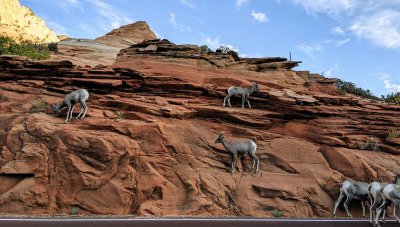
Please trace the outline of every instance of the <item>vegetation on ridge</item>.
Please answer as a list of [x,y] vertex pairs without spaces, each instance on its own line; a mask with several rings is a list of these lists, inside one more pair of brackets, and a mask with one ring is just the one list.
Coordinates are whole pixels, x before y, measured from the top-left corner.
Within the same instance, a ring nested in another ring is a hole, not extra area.
[[30,58],[34,60],[40,60],[49,59],[50,57],[50,52],[49,45],[45,44],[37,44],[30,41],[25,41],[17,42],[12,39],[12,38],[4,36],[0,36],[0,55],[14,55],[25,56]]
[[202,45],[201,47],[200,45],[200,49],[202,53],[207,54],[213,51],[206,45]]
[[388,94],[385,96],[382,95],[382,100],[388,103],[396,104],[400,104],[400,93],[398,92],[395,92]]
[[336,83],[336,87],[338,90],[338,94],[343,95],[348,94],[346,93],[352,94],[359,97],[364,98],[380,101],[381,101],[392,104],[400,104],[400,93],[398,92],[393,92],[384,96],[383,94],[380,98],[372,94],[372,93],[369,89],[365,90],[359,87],[358,87],[353,83],[340,80]]
[[339,94],[345,95],[347,93],[355,95],[362,98],[366,98],[374,100],[380,100],[380,98],[379,98],[372,94],[372,93],[369,89],[365,90],[361,88],[356,86],[354,83],[348,82],[341,80],[340,80],[336,83],[336,87],[338,90]]
[[239,57],[239,53],[231,49],[230,47],[226,46],[221,46],[214,51],[212,51],[207,45],[203,45],[199,47],[201,48],[200,49],[201,53],[206,54],[215,53],[231,55],[234,59],[240,59]]

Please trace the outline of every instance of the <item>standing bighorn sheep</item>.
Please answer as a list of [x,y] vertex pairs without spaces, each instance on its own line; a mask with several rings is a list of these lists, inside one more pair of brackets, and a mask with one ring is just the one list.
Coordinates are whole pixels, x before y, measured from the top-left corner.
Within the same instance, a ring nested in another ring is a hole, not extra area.
[[255,82],[254,81],[252,87],[248,88],[244,88],[240,87],[232,86],[228,88],[228,94],[224,99],[223,107],[225,107],[225,104],[227,100],[228,102],[229,107],[231,107],[230,100],[232,96],[237,95],[241,95],[242,97],[242,109],[244,109],[244,105],[246,100],[250,109],[251,109],[251,106],[249,100],[250,95],[255,92],[259,90],[258,86],[259,85]]
[[397,174],[395,180],[395,184],[389,184],[384,187],[381,194],[382,196],[382,203],[376,211],[375,222],[374,224],[377,226],[380,226],[379,219],[380,213],[384,210],[392,203],[394,204],[394,208],[393,213],[397,221],[400,223],[400,219],[398,215],[397,216],[396,211],[400,209],[400,174]]
[[[372,182],[368,187],[368,192],[370,199],[371,206],[370,207],[370,223],[374,223],[373,222],[375,218],[377,209],[380,205],[382,202],[382,191],[385,186],[389,184],[389,183]],[[385,209],[382,216],[383,222],[386,214],[386,209]]]
[[343,198],[346,196],[346,201],[344,202],[344,206],[349,217],[352,217],[348,209],[348,206],[352,199],[356,199],[361,201],[361,203],[363,211],[363,216],[365,216],[365,210],[364,201],[368,201],[368,184],[363,182],[359,182],[350,180],[345,180],[347,181],[344,181],[340,189],[340,195],[338,199],[335,203],[333,215],[336,217],[336,210]]
[[53,110],[54,110],[58,115],[63,107],[68,107],[67,117],[66,115],[65,123],[72,120],[72,115],[75,103],[79,102],[81,106],[81,109],[79,114],[76,119],[83,119],[86,115],[88,108],[85,102],[89,97],[89,93],[85,89],[81,89],[72,92],[66,95],[63,101],[63,102],[52,105]]
[[[256,143],[252,140],[247,140],[239,142],[229,142],[225,140],[224,136],[224,132],[223,131],[215,141],[215,143],[222,143],[226,150],[230,152],[231,154],[231,173],[233,173],[235,169],[237,156],[243,154],[247,154],[253,159],[253,163],[252,168],[256,174],[259,170],[259,160],[256,156],[255,154],[257,147]],[[255,167],[256,164],[256,169]]]
[[[383,199],[382,194],[382,190],[389,184],[391,184],[387,182],[385,183],[376,182],[372,182],[368,187],[368,191],[370,198],[371,202],[370,211],[370,222],[373,223],[377,213],[377,209],[382,203]],[[400,175],[396,175],[393,183],[396,184],[400,184]],[[386,213],[386,209],[384,209],[383,212],[382,217],[382,221],[384,221]]]

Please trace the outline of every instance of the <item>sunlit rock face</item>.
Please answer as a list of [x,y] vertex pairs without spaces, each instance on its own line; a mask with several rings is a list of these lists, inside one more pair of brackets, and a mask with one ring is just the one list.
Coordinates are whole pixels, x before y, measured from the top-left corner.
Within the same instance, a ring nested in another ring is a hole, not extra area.
[[110,65],[114,63],[120,50],[142,42],[146,40],[151,40],[156,39],[156,35],[145,21],[139,21],[134,23],[122,26],[113,30],[106,34],[93,40],[92,39],[72,38],[61,35],[57,38],[61,40],[58,44],[58,52],[52,53],[51,60],[67,60],[72,62],[77,65],[84,66],[89,65],[93,67],[100,64],[103,65]]
[[[191,216],[245,216],[270,217],[279,210],[283,217],[330,217],[343,180],[391,182],[397,172],[400,161],[399,138],[385,136],[390,128],[400,125],[399,106],[362,99],[348,94],[339,96],[334,85],[335,79],[279,67],[273,69],[258,71],[260,64],[275,64],[288,67],[290,62],[276,58],[246,59],[236,62],[228,56],[195,54],[198,49],[192,45],[177,45],[160,40],[141,43],[121,51],[117,61],[111,66],[84,67],[73,65],[71,61],[32,61],[24,57],[0,55],[0,214],[46,215],[70,214],[76,209],[84,215]],[[260,170],[256,175],[252,171],[252,162],[249,156],[238,157],[235,173],[230,173],[231,158],[222,145],[213,143],[222,130],[226,132],[226,139],[231,142],[255,138],[258,147],[256,153],[260,161]],[[64,124],[66,109],[57,118],[49,105],[61,101],[65,94],[79,88],[87,89],[90,93],[88,101],[89,110],[84,120],[75,119],[80,107],[76,104],[74,119],[68,124]],[[232,107],[221,107],[228,86],[248,87],[253,81],[258,82],[260,90],[250,96],[251,108],[241,109],[239,97],[232,97]],[[359,201],[354,201],[349,209],[355,217],[361,217],[362,211]],[[377,150],[371,150],[370,144],[380,145]],[[345,216],[341,210],[337,216]]]
[[[337,79],[292,69],[301,62],[278,57],[246,58],[217,52],[203,53],[200,47],[190,44],[178,45],[166,40],[156,39],[146,22],[138,22],[117,29],[95,40],[70,38],[59,43],[59,51],[53,54],[51,60],[35,61],[19,56],[0,56],[0,214],[53,215],[78,213],[82,215],[189,216],[241,216],[270,217],[280,215],[284,217],[330,217],[342,183],[346,179],[367,182],[375,181],[390,182],[398,172],[400,160],[400,138],[395,131],[400,127],[399,106],[339,93],[335,85]],[[230,172],[231,158],[222,145],[213,142],[223,130],[228,141],[255,140],[258,146],[256,154],[260,161],[258,174],[252,172],[252,161],[249,156],[238,157],[235,173]],[[66,108],[57,117],[50,106],[63,100],[66,94],[77,89],[87,89],[90,94],[88,101],[89,110],[84,120],[77,120],[78,104],[72,122],[64,124]],[[241,109],[241,97],[232,97],[232,107],[221,107],[229,86],[250,87],[255,81],[260,89],[250,97],[252,108]],[[354,217],[361,217],[362,210],[358,200],[349,207]],[[0,0],[2,10],[23,7]],[[339,210],[338,216],[345,216],[344,212]]]
[[145,40],[149,40],[156,39],[157,37],[154,32],[150,28],[146,21],[139,21],[134,23],[123,26],[119,28],[115,29],[103,36],[95,39],[96,41],[107,45],[116,47],[121,48],[125,48],[130,46],[141,42]]
[[0,35],[5,35],[10,37],[18,41],[27,40],[32,41],[38,43],[42,43],[57,42],[60,40],[57,36],[54,31],[47,27],[43,19],[36,16],[31,9],[20,5],[19,0],[0,0]]

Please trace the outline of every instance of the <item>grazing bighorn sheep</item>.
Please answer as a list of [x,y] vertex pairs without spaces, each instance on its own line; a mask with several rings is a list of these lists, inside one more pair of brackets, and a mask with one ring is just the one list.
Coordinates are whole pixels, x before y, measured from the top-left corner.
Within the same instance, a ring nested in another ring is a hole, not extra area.
[[[242,154],[246,154],[246,153],[253,159],[253,163],[252,168],[256,174],[259,170],[259,160],[256,156],[255,154],[257,147],[256,143],[252,140],[247,140],[239,142],[229,142],[225,140],[224,135],[225,132],[222,132],[219,136],[215,141],[215,143],[222,143],[226,150],[230,152],[232,160],[231,161],[231,173],[233,173],[235,169],[237,156]],[[256,169],[255,167],[256,164]]]
[[241,95],[242,97],[242,109],[244,109],[244,105],[246,100],[250,109],[251,109],[251,104],[250,106],[249,98],[251,94],[257,91],[259,91],[258,85],[257,83],[253,81],[253,83],[252,87],[248,88],[244,88],[240,87],[232,86],[228,88],[228,94],[224,99],[223,107],[225,107],[225,104],[227,100],[228,102],[229,107],[231,107],[230,100],[232,96],[237,95]]
[[377,213],[375,217],[375,223],[372,223],[378,226],[380,226],[379,219],[380,213],[384,210],[393,202],[394,206],[393,214],[398,222],[400,223],[400,219],[398,215],[397,216],[396,211],[400,209],[400,174],[397,174],[395,178],[395,184],[389,184],[384,187],[381,194],[382,196],[382,203],[379,207],[376,212]]
[[81,89],[72,92],[66,95],[63,101],[63,102],[52,105],[53,110],[59,115],[60,112],[63,107],[68,107],[67,118],[66,116],[65,123],[72,120],[72,115],[75,103],[79,102],[81,106],[81,109],[79,115],[75,118],[78,119],[83,119],[86,115],[88,108],[85,102],[89,97],[89,93],[85,89]]
[[344,206],[349,217],[352,217],[348,209],[348,206],[352,199],[356,199],[361,201],[361,203],[363,211],[363,216],[365,216],[365,210],[364,201],[368,201],[368,184],[363,182],[359,182],[351,180],[345,180],[342,185],[340,189],[340,195],[338,199],[335,203],[334,211],[333,214],[335,218],[336,216],[336,210],[343,198],[346,196],[346,201],[344,202]]

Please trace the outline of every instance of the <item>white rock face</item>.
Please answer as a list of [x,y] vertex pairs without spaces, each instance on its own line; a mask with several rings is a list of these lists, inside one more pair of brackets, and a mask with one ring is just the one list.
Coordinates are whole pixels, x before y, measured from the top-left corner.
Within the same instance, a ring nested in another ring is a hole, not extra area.
[[58,42],[59,40],[57,36],[54,31],[47,27],[43,19],[38,17],[28,8],[20,5],[19,0],[0,0],[0,35],[5,35],[10,37],[18,41],[25,40],[34,41],[32,42],[41,43]]

